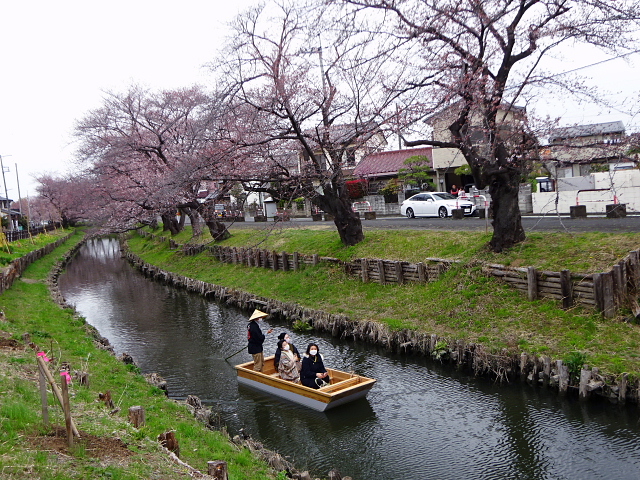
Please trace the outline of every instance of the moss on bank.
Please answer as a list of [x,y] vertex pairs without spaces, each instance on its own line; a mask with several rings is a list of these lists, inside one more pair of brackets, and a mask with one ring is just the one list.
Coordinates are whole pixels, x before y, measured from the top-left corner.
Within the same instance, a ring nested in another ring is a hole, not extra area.
[[[65,244],[29,267],[13,287],[0,296],[0,307],[4,313],[0,322],[0,477],[8,479],[83,479],[90,478],[143,479],[152,478],[175,479],[188,477],[185,468],[173,463],[160,448],[156,438],[161,433],[174,429],[180,443],[181,459],[200,471],[206,472],[206,462],[213,460],[228,461],[230,478],[252,480],[275,478],[269,468],[247,450],[236,447],[223,433],[207,430],[194,419],[186,407],[167,399],[162,391],[149,385],[131,366],[126,366],[106,351],[96,347],[93,338],[94,332],[69,309],[62,309],[51,300],[46,282],[50,270],[73,245],[81,241],[82,235],[78,232]],[[22,342],[23,333],[29,333],[32,341],[54,358],[55,363],[68,362],[72,370],[87,370],[90,376],[90,386],[71,385],[71,414],[82,436],[70,452],[56,434],[64,423],[64,418],[52,395],[48,395],[51,428],[44,426],[42,422],[35,353]],[[142,405],[146,412],[146,425],[138,430],[127,422],[128,407]],[[97,395],[110,390],[119,411],[113,416]]]
[[[472,343],[481,343],[488,351],[497,353],[548,355],[553,358],[570,359],[580,354],[584,361],[611,375],[627,372],[636,377],[640,370],[640,326],[623,322],[621,318],[604,320],[599,313],[584,307],[562,310],[557,301],[547,300],[527,301],[524,294],[482,274],[475,260],[522,265],[525,261],[540,268],[561,269],[566,266],[576,269],[578,265],[591,265],[590,271],[607,269],[640,240],[639,234],[602,235],[597,233],[584,235],[540,234],[532,235],[525,245],[500,257],[487,253],[483,247],[486,240],[482,235],[457,232],[389,232],[383,235],[369,232],[364,242],[355,247],[345,248],[335,244],[323,231],[292,229],[273,232],[266,238],[264,232],[242,231],[223,244],[229,244],[334,256],[347,260],[366,256],[418,261],[426,257],[455,257],[467,260],[468,264],[456,265],[436,282],[425,285],[381,285],[362,282],[346,275],[339,267],[323,265],[305,268],[297,272],[281,272],[219,263],[207,253],[185,257],[164,243],[138,237],[131,238],[129,247],[146,262],[188,277],[327,312],[343,314],[354,320],[371,320],[387,324],[394,329],[407,328]],[[579,249],[580,255],[566,256],[568,249]]]

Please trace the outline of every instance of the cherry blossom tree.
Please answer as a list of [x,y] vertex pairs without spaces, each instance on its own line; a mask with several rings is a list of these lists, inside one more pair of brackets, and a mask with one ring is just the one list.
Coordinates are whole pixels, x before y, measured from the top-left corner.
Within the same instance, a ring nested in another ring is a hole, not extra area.
[[64,228],[75,225],[79,220],[86,220],[88,210],[91,206],[91,185],[84,178],[77,176],[57,176],[45,174],[35,178],[39,184],[36,188],[39,195],[40,201],[36,201],[32,206],[35,217],[45,221],[60,221]]
[[[208,177],[225,155],[221,143],[216,141],[216,120],[221,113],[216,107],[215,98],[197,87],[155,92],[133,85],[125,94],[108,93],[101,107],[88,113],[77,125],[76,134],[80,141],[78,158],[97,180],[96,187],[104,198],[108,198],[115,207],[107,209],[112,227],[130,228],[139,222],[160,216],[166,229],[175,235],[183,228],[185,216],[190,217],[194,235],[200,234],[202,221],[201,212],[208,213],[196,200],[201,180]],[[224,225],[212,218],[207,218],[207,223],[214,227],[216,240],[228,234]]]
[[478,188],[488,186],[493,204],[493,237],[489,245],[497,253],[526,239],[517,202],[520,182],[538,156],[538,141],[525,117],[517,115],[516,106],[544,94],[551,88],[596,99],[598,95],[592,90],[583,88],[570,77],[549,75],[543,68],[545,58],[564,47],[585,43],[615,55],[638,49],[638,20],[640,16],[640,4],[634,0],[344,0],[333,4],[347,5],[347,10],[368,24],[363,29],[370,29],[371,16],[385,17],[377,26],[379,35],[397,48],[396,52],[416,66],[414,74],[407,78],[406,88],[422,90],[424,114],[446,118],[448,132],[434,132],[433,138],[408,141],[408,146],[423,145],[459,149],[471,168]]
[[355,165],[356,157],[382,148],[386,142],[385,127],[395,117],[401,72],[381,55],[381,46],[375,40],[375,35],[364,32],[346,31],[348,23],[341,24],[342,30],[328,28],[327,21],[304,7],[271,4],[253,8],[238,16],[233,25],[234,35],[215,69],[224,80],[233,107],[228,110],[235,119],[231,121],[235,126],[229,138],[237,145],[252,152],[244,157],[253,165],[237,178],[255,190],[267,191],[279,198],[304,196],[320,209],[332,215],[342,242],[346,245],[358,244],[364,238],[361,221],[353,210],[346,186],[343,169]]

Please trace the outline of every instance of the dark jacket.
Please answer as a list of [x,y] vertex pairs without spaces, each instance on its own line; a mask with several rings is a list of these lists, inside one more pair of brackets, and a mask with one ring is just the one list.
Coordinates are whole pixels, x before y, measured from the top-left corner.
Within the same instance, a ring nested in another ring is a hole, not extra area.
[[302,368],[300,373],[301,383],[306,386],[317,389],[319,388],[315,381],[317,373],[323,373],[327,371],[323,363],[322,357],[319,354],[313,357],[309,356],[305,356],[302,360]]
[[262,332],[257,322],[255,320],[248,323],[247,327],[248,349],[248,354],[255,354],[263,352],[263,343],[265,339],[265,336]]
[[[277,347],[276,350],[274,357],[274,366],[277,372],[281,354],[281,350]],[[293,354],[298,356],[298,358],[302,358],[301,357],[296,347],[291,343],[289,343],[290,349],[290,350]]]

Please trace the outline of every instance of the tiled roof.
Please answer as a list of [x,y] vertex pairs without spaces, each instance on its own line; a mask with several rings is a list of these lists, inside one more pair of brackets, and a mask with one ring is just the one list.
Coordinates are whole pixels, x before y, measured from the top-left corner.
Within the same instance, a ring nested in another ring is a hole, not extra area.
[[359,162],[352,174],[357,177],[366,177],[377,176],[394,175],[398,173],[400,169],[405,168],[404,161],[413,156],[422,155],[426,156],[432,161],[432,147],[422,147],[420,148],[408,149],[392,151],[372,153]]
[[624,134],[625,130],[623,122],[619,121],[613,121],[615,122],[610,122],[559,128],[552,131],[550,137],[550,142],[571,138],[586,137],[606,134],[619,133]]

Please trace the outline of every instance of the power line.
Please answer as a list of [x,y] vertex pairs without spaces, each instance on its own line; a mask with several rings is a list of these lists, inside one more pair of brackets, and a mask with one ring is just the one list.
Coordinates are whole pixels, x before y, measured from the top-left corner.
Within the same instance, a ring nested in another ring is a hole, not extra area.
[[597,62],[587,65],[563,72],[557,73],[548,77],[553,77],[563,75],[584,69],[592,67],[598,65],[620,58],[636,53],[640,53],[640,49],[618,55],[614,57]]

